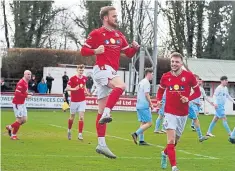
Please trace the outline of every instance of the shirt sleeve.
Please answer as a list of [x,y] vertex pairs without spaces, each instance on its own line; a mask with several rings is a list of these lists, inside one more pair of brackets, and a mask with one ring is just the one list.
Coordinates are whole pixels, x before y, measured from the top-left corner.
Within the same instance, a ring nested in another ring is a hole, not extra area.
[[84,46],[89,48],[92,49],[96,48],[97,44],[97,41],[96,41],[98,38],[97,30],[93,30],[88,36],[84,44]]
[[123,51],[129,48],[129,45],[127,41],[125,36],[123,34],[121,35],[122,41],[122,49],[121,50]]
[[72,87],[73,83],[73,79],[72,78],[74,77],[70,78],[67,84],[71,87]]
[[216,100],[220,90],[219,89],[221,88],[217,87],[215,90],[214,94],[213,95],[213,100],[214,104],[217,104],[217,100]]

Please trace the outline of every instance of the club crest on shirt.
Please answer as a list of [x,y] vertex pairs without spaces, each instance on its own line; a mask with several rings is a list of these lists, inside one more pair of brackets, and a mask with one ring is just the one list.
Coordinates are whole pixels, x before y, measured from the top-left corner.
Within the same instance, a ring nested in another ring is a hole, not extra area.
[[186,80],[185,77],[182,77],[181,80],[183,82],[187,81]]
[[107,34],[103,33],[103,37],[104,36]]
[[176,91],[179,90],[179,85],[175,84],[177,85],[174,85],[173,89],[174,87],[174,91],[175,89]]
[[169,83],[171,80],[171,78],[168,78]]
[[112,38],[111,37],[110,42],[113,44],[115,44],[115,40]]
[[119,37],[119,34],[117,33],[114,34],[116,35],[114,36]]

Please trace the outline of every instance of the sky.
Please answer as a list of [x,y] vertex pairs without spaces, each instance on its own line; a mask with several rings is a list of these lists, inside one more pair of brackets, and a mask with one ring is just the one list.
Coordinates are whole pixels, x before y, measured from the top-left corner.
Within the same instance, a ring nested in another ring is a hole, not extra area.
[[[74,14],[79,16],[81,14],[81,10],[78,5],[81,1],[77,0],[53,0],[55,1],[54,6],[57,7],[64,7],[69,9],[70,12],[71,10]],[[160,14],[158,17],[158,40],[162,41],[160,40],[166,39],[167,31],[167,25],[162,15]],[[9,6],[9,2],[12,2],[12,0],[6,0],[7,14],[7,19],[10,24],[9,31],[11,41],[14,33],[14,20]],[[3,21],[3,15],[0,15],[0,48],[2,48],[6,46],[4,32],[5,34],[3,26],[2,28],[4,22]],[[153,16],[153,11],[154,11],[152,7],[154,6],[154,0],[151,0],[150,4],[148,5],[148,9],[144,9],[149,11],[150,16]],[[118,12],[120,8],[120,1],[118,0],[113,0],[113,5],[117,8]],[[74,50],[78,49],[76,47],[72,42],[69,48]],[[75,28],[74,28],[77,34],[79,34],[79,29]],[[2,6],[0,9],[0,14],[2,14]],[[149,22],[148,19],[146,19],[146,22]],[[62,37],[59,36],[57,37],[62,39]],[[11,46],[13,44],[12,40],[11,42]]]

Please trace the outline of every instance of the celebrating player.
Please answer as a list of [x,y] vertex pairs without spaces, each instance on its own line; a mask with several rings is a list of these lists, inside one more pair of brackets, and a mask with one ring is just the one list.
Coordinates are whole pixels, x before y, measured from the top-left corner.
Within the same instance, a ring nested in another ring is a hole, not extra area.
[[214,137],[214,136],[212,133],[212,131],[218,120],[218,119],[222,119],[223,121],[223,126],[224,126],[226,130],[229,135],[231,134],[231,131],[228,125],[227,120],[225,113],[225,105],[227,98],[232,102],[235,104],[235,102],[231,96],[229,95],[227,87],[226,87],[228,83],[228,79],[227,76],[223,76],[219,79],[221,80],[221,84],[216,88],[213,96],[215,109],[215,115],[211,123],[210,124],[207,134],[207,136]]
[[235,126],[229,138],[229,141],[233,144],[235,144]]
[[68,120],[68,139],[71,140],[71,130],[74,120],[76,112],[80,113],[79,114],[78,129],[78,138],[79,140],[83,140],[82,131],[83,131],[84,123],[84,114],[86,106],[85,95],[85,91],[89,96],[89,93],[86,88],[86,83],[87,79],[83,74],[85,66],[83,65],[78,65],[77,70],[77,75],[74,76],[70,78],[68,84],[66,88],[66,91],[71,91],[71,95],[70,112],[70,117]]
[[[31,71],[27,70],[25,70],[24,73],[24,77],[17,83],[14,95],[13,102],[12,100],[13,105],[13,109],[15,114],[16,120],[13,124],[5,126],[8,131],[8,133],[12,140],[18,140],[17,133],[21,125],[23,125],[27,120],[27,111],[25,103],[25,99],[27,98],[31,98],[32,94],[28,93],[28,83],[31,78]],[[13,128],[13,132],[12,130]]]
[[119,66],[119,62],[121,50],[128,57],[133,57],[139,48],[138,42],[133,41],[131,47],[129,46],[125,37],[121,32],[115,29],[118,25],[117,20],[117,12],[115,8],[111,6],[101,7],[100,16],[103,23],[102,27],[94,30],[90,33],[84,45],[81,50],[82,56],[87,56],[96,55],[96,63],[93,69],[93,77],[97,84],[98,111],[96,126],[98,137],[98,145],[96,149],[96,152],[110,158],[116,158],[116,156],[111,152],[107,146],[105,141],[106,123],[111,122],[112,120],[110,113],[112,109],[125,89],[125,84],[117,73]]
[[[163,124],[166,130],[167,138],[167,145],[165,149],[162,153],[161,167],[166,169],[167,165],[167,155],[168,157],[173,171],[179,171],[176,165],[176,160],[175,147],[178,141],[182,134],[187,120],[188,110],[189,107],[188,102],[200,96],[200,92],[198,84],[194,75],[190,72],[186,71],[182,69],[183,63],[183,58],[181,54],[175,52],[171,54],[171,71],[164,74],[161,79],[160,84],[157,95],[157,105],[161,107],[161,102],[164,91],[166,91],[166,95],[165,112]],[[191,87],[194,91],[194,93],[190,95]]]
[[134,139],[135,144],[137,144],[137,139],[139,135],[139,145],[147,145],[149,144],[144,141],[144,134],[143,132],[152,126],[152,118],[151,109],[153,109],[153,105],[151,101],[149,93],[150,93],[150,82],[148,81],[152,80],[153,76],[153,70],[149,68],[148,67],[145,71],[145,78],[142,80],[140,82],[138,86],[137,95],[137,102],[136,106],[138,117],[138,121],[140,122],[140,126],[138,130],[134,133],[132,135],[133,141]]
[[166,94],[165,91],[163,95],[161,107],[158,111],[159,116],[158,117],[156,120],[156,123],[154,133],[161,134],[165,133],[166,132],[164,127],[162,124],[162,129],[161,131],[159,130],[162,119],[163,121],[164,115],[164,113],[165,109],[164,111],[165,105]]

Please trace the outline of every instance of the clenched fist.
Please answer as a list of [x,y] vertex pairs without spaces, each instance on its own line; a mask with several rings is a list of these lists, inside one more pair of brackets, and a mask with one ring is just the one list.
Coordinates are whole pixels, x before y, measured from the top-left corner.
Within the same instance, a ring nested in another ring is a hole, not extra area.
[[100,45],[97,49],[94,50],[95,54],[100,54],[104,53],[105,50],[104,45]]
[[134,49],[139,49],[140,45],[139,46],[138,42],[134,41],[132,43],[132,47],[136,48]]

